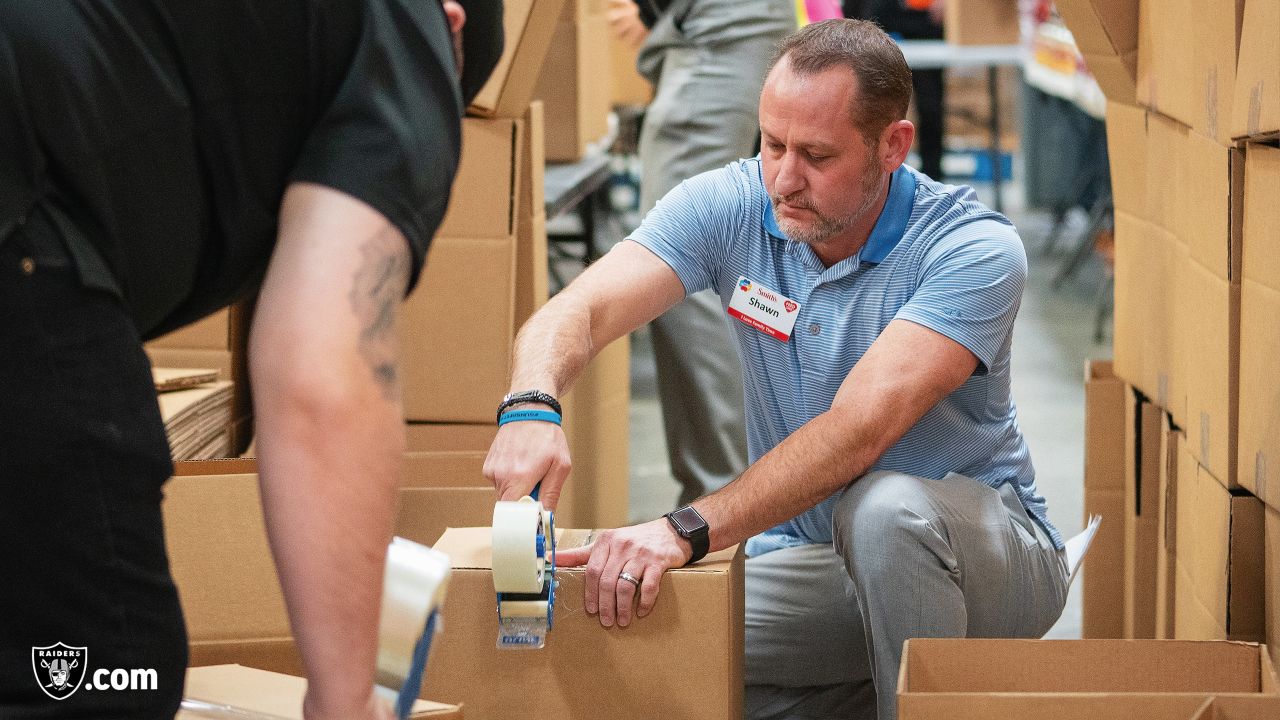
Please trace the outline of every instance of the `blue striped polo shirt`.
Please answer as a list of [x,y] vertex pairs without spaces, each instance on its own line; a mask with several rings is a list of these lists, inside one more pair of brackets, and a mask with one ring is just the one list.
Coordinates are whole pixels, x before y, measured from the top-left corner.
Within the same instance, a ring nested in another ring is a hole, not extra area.
[[[775,222],[757,158],[738,161],[683,182],[660,201],[630,238],[655,253],[675,271],[688,294],[713,287],[726,309],[742,276],[801,304],[790,342],[783,342],[741,322],[731,321],[742,359],[749,459],[753,463],[810,420],[829,409],[844,378],[891,321],[902,318],[931,329],[967,347],[980,361],[975,373],[922,418],[871,467],[940,480],[953,471],[997,488],[1012,482],[1023,504],[1060,550],[1063,538],[1046,517],[1046,503],[1037,491],[1029,450],[1018,425],[1010,385],[1011,340],[1027,272],[1025,248],[1010,221],[979,203],[972,188],[942,185],[904,165],[893,173],[886,205],[860,253],[826,268],[809,246],[787,239]],[[779,548],[832,541],[832,510],[837,495],[749,540],[746,551],[753,556]]]

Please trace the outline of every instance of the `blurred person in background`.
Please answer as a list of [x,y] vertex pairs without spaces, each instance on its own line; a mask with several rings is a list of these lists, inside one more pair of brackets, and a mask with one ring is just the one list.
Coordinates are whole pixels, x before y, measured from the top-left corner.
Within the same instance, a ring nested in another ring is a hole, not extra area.
[[[645,114],[639,140],[641,166],[640,213],[645,215],[665,194],[685,180],[758,152],[757,106],[765,72],[775,44],[796,28],[794,0],[610,0],[609,15],[614,33],[639,48],[638,70],[655,86],[655,95]],[[685,504],[730,482],[747,467],[740,361],[718,298],[712,292],[701,292],[688,298],[650,323],[670,469],[681,489],[678,503]]]

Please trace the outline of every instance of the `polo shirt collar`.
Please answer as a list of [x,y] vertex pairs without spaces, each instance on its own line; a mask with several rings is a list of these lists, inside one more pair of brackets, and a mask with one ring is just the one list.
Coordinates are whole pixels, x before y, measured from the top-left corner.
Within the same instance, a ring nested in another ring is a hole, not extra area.
[[[858,254],[858,261],[878,264],[886,258],[904,234],[913,208],[916,190],[916,178],[904,164],[892,174],[888,197],[880,215],[866,243]],[[767,233],[781,240],[789,240],[777,225],[771,202],[766,202],[762,224]]]

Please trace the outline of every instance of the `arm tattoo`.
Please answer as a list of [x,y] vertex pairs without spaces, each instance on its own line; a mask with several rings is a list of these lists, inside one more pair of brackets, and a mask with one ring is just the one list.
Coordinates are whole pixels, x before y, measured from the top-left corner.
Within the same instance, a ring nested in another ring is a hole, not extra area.
[[359,349],[387,401],[393,401],[399,396],[398,341],[395,331],[396,312],[408,285],[410,265],[409,251],[406,243],[397,233],[383,232],[368,240],[361,249],[361,263],[355,274],[349,298],[360,327]]

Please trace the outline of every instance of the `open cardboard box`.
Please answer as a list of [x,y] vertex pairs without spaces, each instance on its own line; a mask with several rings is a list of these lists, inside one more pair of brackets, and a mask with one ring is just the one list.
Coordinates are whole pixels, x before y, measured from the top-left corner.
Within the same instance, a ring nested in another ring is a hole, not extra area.
[[[302,703],[306,688],[306,679],[231,664],[191,668],[187,671],[184,697],[198,707],[181,709],[174,720],[220,719],[259,720],[302,720]],[[461,720],[463,714],[460,707],[422,700],[417,700],[408,717],[412,720]]]
[[966,720],[1031,717],[1041,720],[1129,720],[1133,718],[1181,720],[1192,718],[1211,696],[1280,696],[1274,670],[1265,645],[1234,642],[1162,640],[1015,640],[993,639],[913,639],[906,641],[898,684],[898,720]]
[[[452,557],[453,570],[444,611],[445,629],[434,640],[423,696],[463,704],[474,717],[518,719],[566,718],[739,720],[742,716],[743,598],[744,556],[737,547],[711,554],[695,565],[666,572],[654,612],[624,628],[605,628],[583,609],[583,568],[558,568],[554,623],[543,650],[497,650],[498,623],[491,567],[491,528],[449,528],[434,547]],[[584,545],[590,530],[557,530],[558,548]]]
[[[247,458],[176,463],[175,477],[166,484],[163,509],[170,566],[182,602],[190,643],[190,665],[197,666],[234,663],[299,676],[303,670],[294,644],[275,565],[268,545],[259,492],[256,460]],[[432,544],[447,525],[467,521],[487,524],[492,517],[494,492],[480,473],[482,453],[414,453],[406,457],[395,533],[424,544]]]

